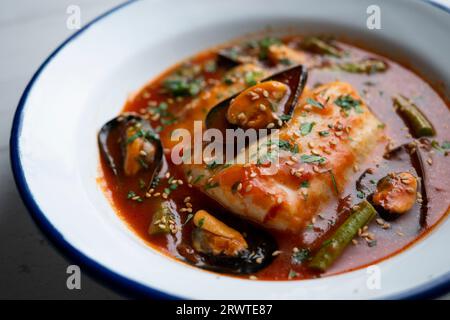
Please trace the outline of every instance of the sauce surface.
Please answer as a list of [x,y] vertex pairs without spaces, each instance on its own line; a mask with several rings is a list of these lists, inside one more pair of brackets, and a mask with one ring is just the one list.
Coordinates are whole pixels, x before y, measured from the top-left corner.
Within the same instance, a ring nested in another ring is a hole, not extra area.
[[[322,208],[319,216],[299,234],[288,234],[271,230],[280,251],[271,264],[254,274],[258,279],[269,280],[302,279],[316,277],[319,273],[309,270],[304,264],[293,262],[293,254],[304,248],[314,252],[320,245],[350,214],[349,208],[360,201],[361,195],[355,188],[358,179],[368,168],[372,169],[364,177],[365,183],[372,184],[390,172],[403,169],[405,161],[387,161],[383,158],[388,142],[392,148],[414,141],[406,125],[393,109],[392,96],[399,94],[408,97],[416,103],[435,128],[436,135],[420,143],[418,147],[422,154],[427,208],[426,213],[417,202],[410,212],[392,220],[379,217],[370,224],[365,232],[370,234],[369,238],[362,236],[356,237],[333,266],[320,276],[325,276],[344,272],[372,264],[400,252],[424,235],[443,218],[449,210],[450,189],[449,158],[446,154],[446,142],[450,141],[450,114],[447,105],[431,86],[420,77],[396,62],[341,42],[334,42],[347,54],[342,59],[298,49],[299,37],[285,37],[280,41],[305,55],[309,70],[306,89],[337,80],[350,83],[358,92],[371,111],[384,125],[384,130],[390,141],[381,141],[366,160],[355,168],[340,195],[339,201],[331,201]],[[218,48],[199,54],[170,69],[146,85],[135,95],[126,102],[122,112],[135,112],[148,119],[155,131],[159,133],[165,155],[164,163],[158,177],[159,182],[150,198],[145,195],[149,183],[139,176],[123,178],[119,181],[112,173],[105,160],[101,160],[102,176],[99,180],[118,213],[134,231],[151,246],[168,255],[189,263],[191,252],[192,213],[202,209],[212,213],[224,222],[231,221],[236,225],[247,223],[228,212],[203,193],[190,185],[180,167],[170,162],[170,148],[175,143],[169,140],[173,130],[182,127],[190,128],[192,119],[204,117],[207,110],[200,108],[195,110],[198,114],[185,115],[184,109],[197,95],[196,91],[206,91],[218,83],[223,82],[227,69],[217,63]],[[154,214],[161,202],[163,193],[168,193],[168,199],[176,212],[176,218],[183,227],[175,234],[149,235],[148,230]],[[195,92],[175,97],[164,88],[164,80],[186,66],[202,77],[202,83],[193,85],[187,89]],[[339,61],[358,61],[368,58],[382,59],[389,66],[384,72],[354,73],[331,67]],[[183,211],[186,197],[190,197],[191,210]],[[232,93],[224,90],[218,100],[228,98]],[[174,180],[183,182],[171,188]]]

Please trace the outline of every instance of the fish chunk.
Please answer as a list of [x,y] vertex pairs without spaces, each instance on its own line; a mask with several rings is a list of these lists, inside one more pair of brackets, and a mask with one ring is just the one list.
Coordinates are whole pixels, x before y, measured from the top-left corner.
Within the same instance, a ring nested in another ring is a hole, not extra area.
[[[270,135],[255,142],[239,153],[231,164],[214,166],[208,165],[189,165],[188,177],[190,182],[232,212],[244,218],[257,223],[264,227],[287,232],[299,232],[320,210],[331,199],[339,197],[352,170],[356,165],[370,155],[376,143],[385,139],[383,127],[351,85],[347,83],[337,81],[320,86],[311,90],[305,90],[294,111],[292,118],[278,132],[278,140]],[[264,154],[257,150],[263,145],[268,147]]]

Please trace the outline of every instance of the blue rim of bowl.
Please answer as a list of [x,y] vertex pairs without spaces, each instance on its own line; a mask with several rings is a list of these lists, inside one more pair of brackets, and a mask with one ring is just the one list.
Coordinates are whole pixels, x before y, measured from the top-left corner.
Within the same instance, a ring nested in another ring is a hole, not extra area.
[[[117,6],[116,6],[95,18],[63,42],[49,55],[34,74],[25,89],[21,97],[14,116],[10,140],[10,155],[11,165],[16,185],[23,201],[33,219],[41,229],[55,245],[60,250],[95,274],[116,284],[126,292],[138,293],[144,296],[159,299],[182,299],[181,297],[169,294],[150,287],[130,279],[113,271],[107,267],[97,262],[83,253],[66,241],[61,233],[52,225],[38,205],[33,196],[26,181],[20,157],[19,146],[19,141],[22,125],[23,111],[30,91],[42,72],[50,61],[70,42],[75,39],[98,21],[127,6],[138,0],[129,0]],[[430,281],[409,291],[385,297],[382,299],[424,299],[437,297],[450,291],[450,271],[439,278]],[[420,0],[422,1],[450,14],[450,8],[439,3],[429,0]]]

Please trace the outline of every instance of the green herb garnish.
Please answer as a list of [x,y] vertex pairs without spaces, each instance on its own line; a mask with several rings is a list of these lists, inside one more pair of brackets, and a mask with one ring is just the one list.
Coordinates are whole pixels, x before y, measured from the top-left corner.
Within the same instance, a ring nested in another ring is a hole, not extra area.
[[298,275],[298,273],[291,269],[290,270],[288,275],[288,279],[292,279],[297,277]]
[[315,122],[309,122],[311,123],[305,122],[307,123],[302,123],[300,126],[301,135],[304,136],[308,135],[312,130],[315,124]]
[[302,155],[301,157],[301,161],[304,163],[320,163],[320,164],[325,162],[326,160],[327,159],[321,156],[311,155]]
[[306,100],[307,103],[311,105],[320,109],[324,109],[324,105],[318,101],[308,97]]
[[336,194],[337,195],[339,194],[339,190],[337,184],[334,174],[332,170],[329,171],[330,174],[333,187]]
[[343,109],[344,111],[348,112],[352,109],[354,109],[357,113],[361,113],[364,111],[361,107],[361,101],[355,99],[349,95],[341,95],[333,102],[337,105]]
[[293,264],[300,264],[308,259],[310,255],[310,250],[306,249],[307,248],[303,248],[297,251],[292,254],[291,260]]

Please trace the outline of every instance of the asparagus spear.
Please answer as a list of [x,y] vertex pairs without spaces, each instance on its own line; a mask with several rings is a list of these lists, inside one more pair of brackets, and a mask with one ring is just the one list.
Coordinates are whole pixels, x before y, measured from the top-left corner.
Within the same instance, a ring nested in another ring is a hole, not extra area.
[[431,136],[435,135],[435,131],[432,125],[426,118],[415,104],[405,97],[400,95],[397,95],[393,97],[394,106],[407,125],[408,125],[414,137],[418,138],[426,136]]
[[358,232],[358,230],[368,224],[376,215],[376,211],[370,203],[366,199],[353,208],[353,212],[347,219],[334,233],[329,239],[324,242],[319,250],[313,257],[309,264],[310,268],[322,271],[326,271],[335,261],[339,257],[350,242]]

